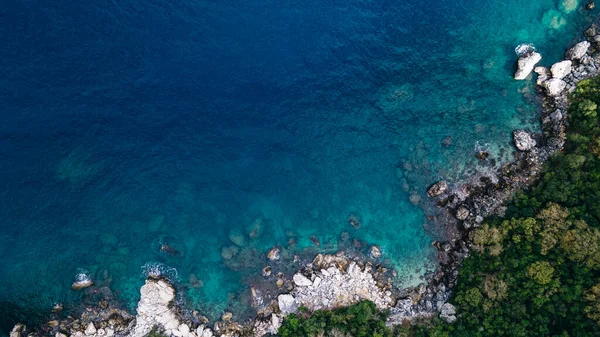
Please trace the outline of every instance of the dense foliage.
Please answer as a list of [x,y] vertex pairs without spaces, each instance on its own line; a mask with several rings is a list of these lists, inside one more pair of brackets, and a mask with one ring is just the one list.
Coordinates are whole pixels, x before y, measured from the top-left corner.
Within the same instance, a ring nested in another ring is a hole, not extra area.
[[580,82],[576,91],[570,98],[570,127],[565,151],[553,157],[546,166],[540,182],[530,190],[519,194],[509,206],[506,219],[493,219],[473,232],[473,242],[478,252],[463,262],[453,302],[458,308],[459,320],[444,329],[451,336],[600,336],[600,131],[597,112],[600,101],[600,78]]
[[339,337],[349,336],[356,337],[391,337],[392,333],[385,325],[387,314],[379,311],[372,302],[364,301],[355,305],[345,308],[329,311],[322,310],[316,311],[310,315],[303,309],[299,315],[292,314],[285,318],[284,325],[280,328],[279,333],[282,337],[324,336]]
[[[384,316],[378,316],[373,306],[366,303],[347,309],[352,311],[319,312],[312,316],[293,316],[286,319],[281,336],[512,336],[600,336],[600,131],[598,111],[600,104],[600,77],[580,82],[576,91],[570,98],[570,127],[565,150],[551,159],[546,165],[539,183],[534,187],[517,195],[508,208],[506,217],[502,219],[489,219],[486,224],[472,232],[475,251],[463,264],[451,303],[457,307],[458,319],[454,324],[436,323],[426,326],[400,327],[393,332],[383,329]],[[339,330],[346,334],[334,334]]]

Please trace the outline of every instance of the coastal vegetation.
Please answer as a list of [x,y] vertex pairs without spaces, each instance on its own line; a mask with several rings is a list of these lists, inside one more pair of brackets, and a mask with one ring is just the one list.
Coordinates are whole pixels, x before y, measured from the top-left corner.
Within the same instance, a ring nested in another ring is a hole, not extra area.
[[398,327],[393,331],[384,327],[385,313],[374,312],[371,304],[364,302],[352,307],[329,312],[316,312],[311,316],[307,314],[293,315],[286,319],[280,331],[281,336],[541,336],[600,336],[600,131],[598,111],[600,104],[600,78],[593,78],[579,83],[575,92],[570,95],[569,130],[564,151],[553,156],[546,164],[538,184],[516,195],[508,206],[505,217],[487,219],[485,224],[470,233],[473,246],[471,256],[464,261],[450,302],[456,306],[458,319],[452,324],[437,321],[405,327]]
[[341,337],[345,336],[364,337],[393,337],[392,331],[386,327],[385,323],[387,318],[387,313],[378,311],[373,302],[368,301],[364,301],[349,307],[332,310],[319,310],[309,315],[306,309],[301,307],[298,314],[293,314],[286,317],[283,325],[279,330],[279,336],[284,337],[321,336]]

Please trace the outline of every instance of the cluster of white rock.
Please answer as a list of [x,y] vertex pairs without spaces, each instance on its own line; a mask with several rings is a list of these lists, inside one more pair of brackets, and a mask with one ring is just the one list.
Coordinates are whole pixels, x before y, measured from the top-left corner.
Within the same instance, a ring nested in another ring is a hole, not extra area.
[[545,88],[549,96],[560,96],[567,87],[567,82],[563,79],[572,73],[574,62],[585,64],[590,63],[590,56],[586,54],[591,44],[587,41],[583,41],[578,43],[568,50],[565,56],[566,60],[558,62],[552,65],[550,69],[540,66],[534,67],[542,58],[539,53],[533,52],[527,53],[521,56],[518,61],[518,68],[514,76],[515,79],[520,80],[526,79],[532,71],[538,74],[537,84]]
[[331,309],[350,305],[363,300],[370,300],[380,309],[389,308],[392,304],[391,292],[378,286],[373,276],[371,267],[368,263],[362,267],[355,262],[351,262],[345,270],[332,266],[312,272],[308,277],[301,273],[297,273],[292,277],[295,287],[291,294],[286,294],[278,296],[279,308],[283,314],[296,312],[299,305],[306,307],[310,310]]
[[172,286],[164,280],[147,279],[145,285],[140,289],[141,297],[137,309],[135,324],[129,336],[134,337],[142,337],[146,335],[155,327],[160,327],[164,329],[167,336],[184,337],[213,337],[212,330],[201,325],[196,330],[192,331],[189,326],[181,322],[178,315],[173,309],[173,301],[175,297],[175,291]]

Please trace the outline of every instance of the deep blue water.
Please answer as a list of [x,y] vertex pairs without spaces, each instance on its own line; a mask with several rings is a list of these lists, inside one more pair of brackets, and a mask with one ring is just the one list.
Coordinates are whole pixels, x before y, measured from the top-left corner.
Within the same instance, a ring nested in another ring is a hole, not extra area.
[[[475,148],[486,147],[498,161],[511,159],[510,131],[517,127],[537,128],[532,83],[512,81],[517,43],[534,43],[548,65],[557,60],[591,18],[581,7],[568,15],[553,1],[529,0],[459,1],[267,1],[9,1],[0,6],[0,263],[0,298],[7,321],[23,308],[48,311],[53,302],[75,303],[81,295],[69,289],[79,267],[110,288],[132,308],[144,279],[142,266],[155,261],[176,269],[178,280],[185,285],[193,272],[205,286],[188,290],[188,305],[215,314],[236,302],[232,294],[247,289],[243,275],[267,265],[263,255],[273,245],[285,246],[291,237],[297,238],[296,250],[312,246],[310,236],[315,234],[324,250],[335,250],[342,230],[365,242],[381,245],[389,262],[398,268],[400,284],[417,284],[425,271],[431,268],[429,242],[438,234],[424,231],[424,212],[408,200],[422,195],[428,185],[443,176],[452,180],[482,167],[474,157]],[[221,248],[233,245],[229,237],[245,237],[241,249],[257,254],[256,265],[238,272],[222,259]],[[159,252],[160,242],[168,242],[184,254],[171,258]],[[350,213],[361,217],[362,227],[355,231],[347,222]],[[260,228],[257,239],[247,236],[253,228]],[[453,139],[450,147],[442,144],[448,135]]]

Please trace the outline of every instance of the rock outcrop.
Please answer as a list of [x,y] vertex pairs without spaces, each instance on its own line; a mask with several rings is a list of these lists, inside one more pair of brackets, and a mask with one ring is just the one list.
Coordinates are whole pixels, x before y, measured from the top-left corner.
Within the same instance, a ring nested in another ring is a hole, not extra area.
[[565,90],[567,86],[566,82],[561,79],[556,78],[552,78],[544,82],[544,86],[549,96],[559,96]]
[[538,85],[543,85],[544,82],[551,77],[551,74],[549,69],[545,67],[539,66],[534,68],[534,72],[539,75],[536,81],[537,86]]
[[517,80],[524,80],[533,70],[535,66],[542,58],[541,54],[535,52],[531,52],[523,55],[519,58],[517,66],[517,70],[513,77]]
[[550,69],[553,78],[561,79],[568,75],[571,71],[571,69],[572,61],[568,60],[563,60],[565,61],[558,62],[552,65],[551,70]]
[[523,151],[529,151],[533,149],[536,145],[536,141],[532,138],[530,134],[523,130],[517,130],[513,132],[513,136],[515,144],[518,150]]
[[566,54],[566,58],[570,60],[578,60],[582,58],[587,52],[590,46],[590,42],[586,41],[583,41],[578,43],[568,50]]
[[446,181],[440,181],[434,184],[428,189],[427,194],[430,197],[435,197],[440,195],[446,191],[447,187],[447,185]]
[[153,327],[158,325],[163,328],[168,332],[174,330],[178,330],[181,323],[177,315],[170,307],[175,297],[175,290],[171,284],[162,279],[157,280],[153,279],[148,279],[140,291],[141,297],[137,307],[136,324],[131,335],[133,337],[142,337],[149,333]]
[[453,323],[457,319],[455,315],[456,315],[456,311],[455,307],[451,304],[449,303],[445,303],[441,308],[440,317],[448,323]]
[[72,285],[72,290],[80,290],[92,286],[94,283],[91,277],[85,272],[81,272],[76,275],[76,276],[74,281]]
[[278,296],[278,305],[280,310],[282,314],[287,315],[287,314],[296,313],[298,308],[298,304],[296,300],[292,295],[288,294],[282,294]]
[[334,263],[323,269],[311,269],[303,271],[308,274],[306,275],[299,273],[293,276],[295,282],[298,275],[302,275],[301,279],[308,281],[297,285],[291,293],[296,302],[306,307],[310,310],[329,309],[350,305],[358,302],[362,300],[369,300],[375,303],[376,306],[381,309],[389,308],[392,303],[391,292],[378,284],[373,275],[373,268],[368,264],[361,266],[356,262],[352,261],[348,263],[346,270]]

